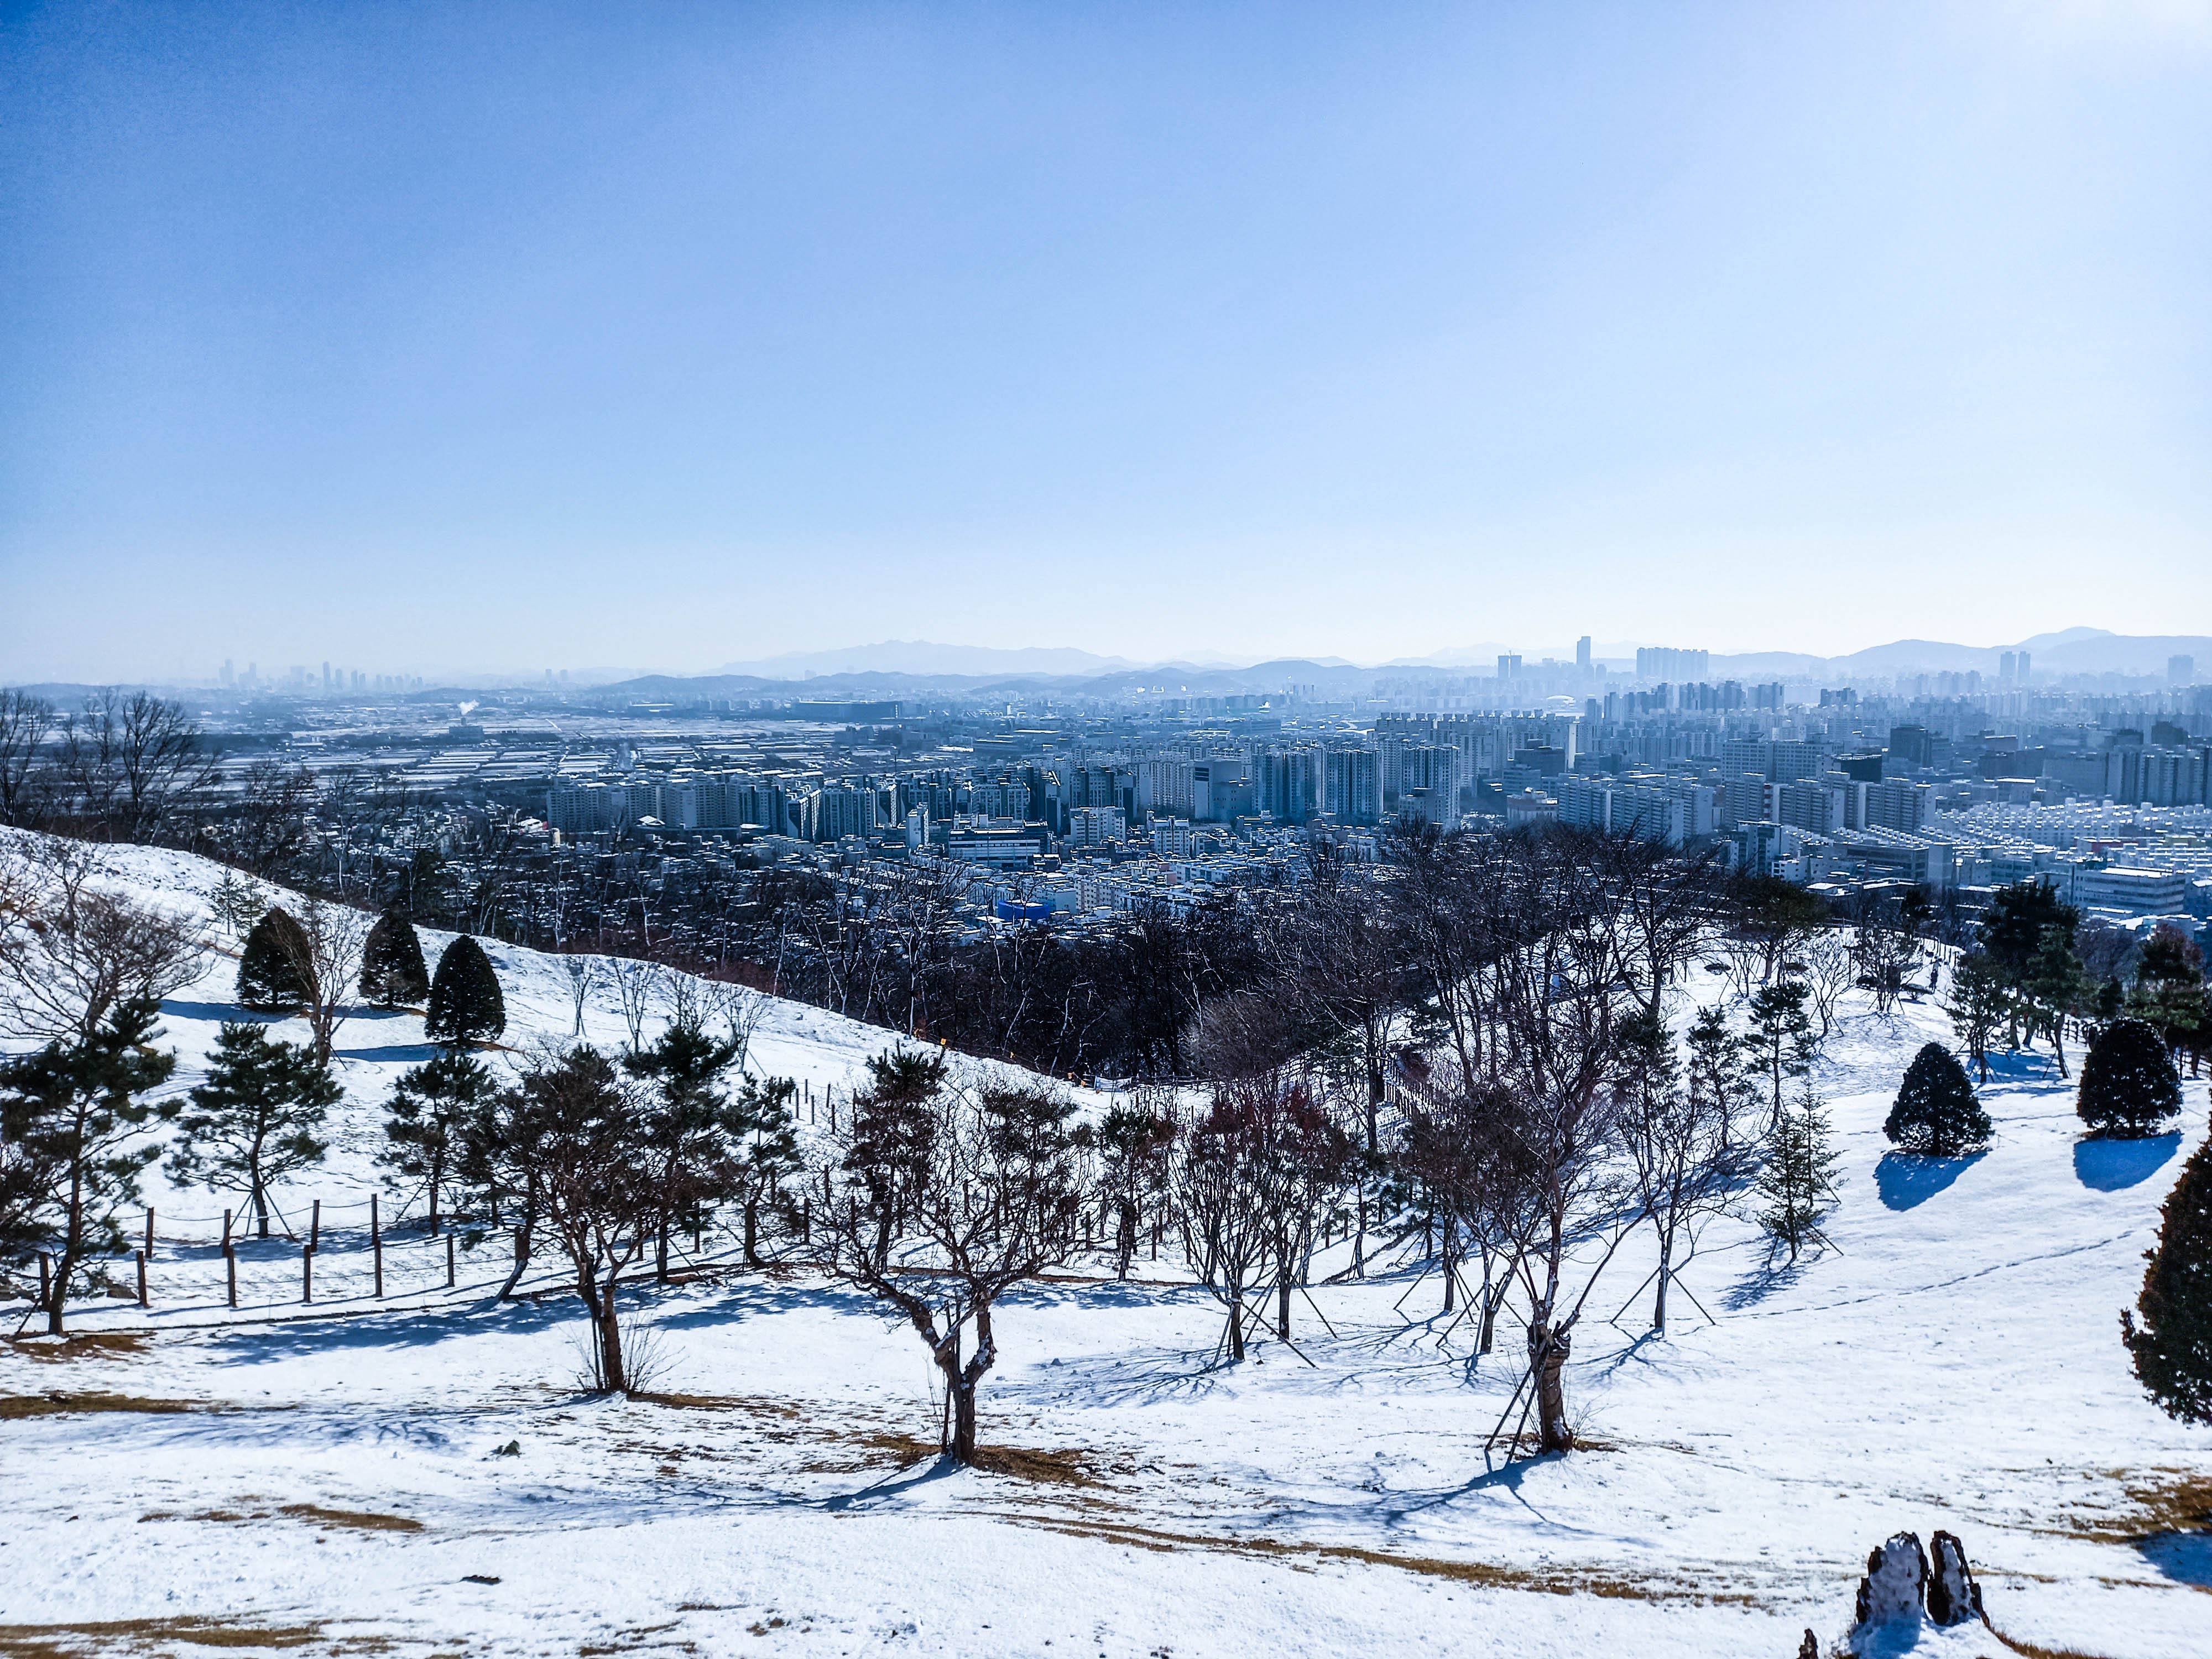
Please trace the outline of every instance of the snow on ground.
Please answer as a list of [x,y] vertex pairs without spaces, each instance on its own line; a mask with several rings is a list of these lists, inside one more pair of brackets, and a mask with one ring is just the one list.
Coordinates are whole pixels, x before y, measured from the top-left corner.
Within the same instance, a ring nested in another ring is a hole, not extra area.
[[[1570,1368],[1570,1400],[1596,1450],[1510,1463],[1481,1445],[1516,1380],[1509,1344],[1476,1362],[1416,1267],[1316,1289],[1289,1347],[1264,1340],[1242,1368],[1212,1369],[1219,1310],[1168,1263],[1139,1260],[1140,1283],[1058,1282],[1016,1297],[1000,1318],[1001,1362],[984,1387],[983,1438],[1020,1453],[1007,1473],[948,1472],[923,1456],[939,1419],[922,1346],[861,1300],[800,1273],[744,1273],[711,1237],[712,1275],[626,1293],[665,1362],[655,1401],[605,1401],[578,1392],[580,1309],[544,1273],[541,1298],[495,1307],[504,1241],[461,1251],[449,1293],[442,1247],[407,1231],[389,1249],[386,1303],[369,1298],[362,1197],[390,1076],[428,1053],[411,1016],[359,1018],[339,1036],[349,1102],[332,1164],[292,1195],[327,1200],[315,1306],[301,1306],[296,1243],[244,1245],[240,1311],[225,1310],[210,1194],[164,1193],[150,1313],[119,1300],[83,1304],[72,1322],[108,1346],[15,1340],[0,1352],[0,1397],[107,1395],[195,1409],[42,1413],[0,1419],[9,1517],[0,1547],[0,1652],[38,1626],[47,1652],[167,1651],[193,1643],[437,1653],[770,1652],[1165,1656],[1386,1652],[1788,1656],[1805,1627],[1839,1638],[1867,1549],[1895,1529],[1960,1534],[1981,1574],[1992,1621],[2014,1640],[2126,1659],[2212,1653],[2212,1534],[2191,1530],[2212,1498],[2212,1436],[2172,1424],[2140,1395],[2117,1338],[2166,1191],[2204,1127],[2202,1085],[2178,1133],[2135,1145],[2081,1141],[2067,1086],[2021,1055],[1984,1093],[2000,1133],[1986,1155],[1936,1164],[1887,1155],[1879,1127],[1910,1054],[1944,1028],[1933,1005],[1905,1005],[1891,1020],[1850,1007],[1824,1066],[1846,1178],[1831,1254],[1778,1269],[1743,1222],[1716,1223],[1690,1269],[1670,1336],[1641,1335],[1644,1298],[1607,1324],[1650,1265],[1641,1242],[1608,1272]],[[779,1003],[755,1042],[762,1066],[843,1091],[885,1034]],[[550,958],[494,946],[515,1031],[568,1030],[566,980]],[[165,1010],[186,1087],[228,1007],[228,961]],[[180,854],[130,853],[132,884],[179,910],[199,902],[216,872]],[[1917,1637],[1921,1655],[2007,1652],[1978,1627]],[[590,1036],[620,1041],[611,998],[587,1013]]]

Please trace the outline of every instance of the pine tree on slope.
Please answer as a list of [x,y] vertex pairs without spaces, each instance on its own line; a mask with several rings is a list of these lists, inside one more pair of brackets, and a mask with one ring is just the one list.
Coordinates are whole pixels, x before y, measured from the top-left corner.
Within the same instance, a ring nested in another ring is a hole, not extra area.
[[190,1091],[191,1105],[178,1120],[178,1134],[166,1169],[173,1182],[242,1193],[256,1216],[259,1237],[270,1237],[269,1189],[274,1183],[322,1159],[327,1145],[319,1135],[329,1108],[343,1099],[343,1091],[307,1047],[272,1040],[258,1023],[224,1023],[206,1081]]
[[495,1040],[505,1030],[503,996],[494,968],[475,939],[465,935],[455,939],[441,957],[431,985],[425,1025],[426,1033],[432,1041],[457,1047],[473,1042]]
[[400,1075],[387,1105],[386,1146],[377,1162],[424,1182],[428,1200],[430,1230],[434,1235],[440,1231],[441,1194],[455,1183],[467,1125],[497,1094],[497,1083],[489,1067],[456,1048],[447,1049]]
[[1839,1201],[1834,1185],[1834,1170],[1838,1160],[1829,1146],[1829,1127],[1823,1103],[1808,1076],[1798,1096],[1773,1132],[1768,1160],[1756,1184],[1769,1205],[1756,1218],[1768,1235],[1787,1244],[1793,1263],[1808,1243],[1826,1243],[1819,1224]]
[[429,989],[429,975],[417,935],[405,912],[396,906],[386,909],[372,928],[364,945],[359,979],[362,995],[384,1007],[411,1003],[421,1000]]
[[2212,1142],[2193,1153],[2164,1206],[2157,1249],[2145,1254],[2149,1265],[2138,1303],[2142,1325],[2130,1312],[2122,1312],[2123,1333],[2136,1375],[2153,1399],[2172,1418],[2197,1424],[2212,1424]]
[[2180,1080],[2165,1041],[2154,1028],[2142,1020],[2122,1018],[2103,1028],[2092,1045],[2081,1067],[2076,1112],[2094,1133],[2124,1138],[2148,1137],[2182,1108]]
[[1978,1101],[1966,1071],[1943,1044],[1930,1042],[1923,1046],[1908,1068],[1883,1131],[1887,1139],[1907,1152],[1935,1157],[1953,1157],[1987,1144],[1992,1132],[1992,1122]]
[[299,921],[281,907],[271,907],[253,927],[242,950],[237,981],[237,1000],[244,1006],[252,1009],[289,1012],[313,1000],[315,989],[303,975],[302,965],[312,960],[312,944]]

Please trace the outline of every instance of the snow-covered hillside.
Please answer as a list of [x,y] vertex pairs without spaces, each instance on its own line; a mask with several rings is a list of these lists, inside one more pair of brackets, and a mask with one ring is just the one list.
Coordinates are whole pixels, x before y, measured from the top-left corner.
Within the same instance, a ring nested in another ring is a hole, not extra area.
[[[657,1400],[603,1401],[576,1392],[578,1305],[558,1296],[494,1306],[503,1241],[460,1253],[449,1293],[442,1246],[404,1231],[391,1247],[386,1304],[369,1298],[363,1224],[381,1100],[395,1072],[428,1053],[411,1015],[356,1018],[337,1040],[349,1101],[331,1164],[287,1196],[291,1221],[319,1195],[327,1228],[313,1307],[301,1306],[297,1244],[246,1245],[239,1312],[226,1310],[209,1194],[161,1190],[152,1307],[85,1304],[70,1349],[26,1338],[0,1353],[0,1450],[9,1509],[0,1547],[0,1649],[71,1652],[173,1652],[200,1644],[304,1652],[751,1652],[1175,1656],[1298,1654],[1791,1655],[1803,1627],[1839,1636],[1867,1549],[1895,1529],[1961,1534],[1982,1576],[1992,1622],[2016,1642],[2127,1659],[2212,1654],[2212,1434],[2176,1426],[2142,1397],[2117,1339],[2165,1193],[2206,1125],[2201,1083],[2179,1133],[2144,1144],[2081,1142],[2067,1087],[2021,1056],[1983,1094],[2000,1132],[1986,1155],[1935,1164],[1886,1156],[1879,1127],[1905,1062],[1943,1024],[1932,1006],[1907,1004],[1888,1020],[1850,1003],[1823,1068],[1846,1173],[1832,1253],[1777,1271],[1746,1223],[1716,1223],[1682,1282],[1698,1304],[1663,1341],[1640,1334],[1646,1300],[1579,1332],[1568,1389],[1589,1451],[1510,1464],[1481,1447],[1517,1378],[1509,1334],[1478,1364],[1417,1266],[1316,1290],[1292,1349],[1266,1340],[1243,1367],[1212,1370],[1219,1310],[1164,1261],[1129,1285],[1071,1279],[1016,1297],[1000,1319],[1000,1364],[983,1389],[983,1435],[1010,1472],[946,1472],[924,1456],[939,1420],[922,1346],[865,1303],[801,1273],[725,1272],[627,1294],[664,1363]],[[792,1004],[775,1004],[754,1040],[757,1066],[843,1092],[886,1034]],[[569,1031],[567,975],[554,959],[493,945],[515,1041]],[[231,962],[211,952],[208,975],[164,1009],[188,1087],[229,1006]],[[178,854],[132,851],[119,867],[136,891],[199,914],[219,872]],[[1607,1273],[1600,1318],[1627,1299],[1651,1262],[1642,1240]],[[1918,1653],[2001,1654],[1979,1626],[1919,1638]],[[621,1012],[604,992],[585,1018],[595,1041],[620,1042]]]

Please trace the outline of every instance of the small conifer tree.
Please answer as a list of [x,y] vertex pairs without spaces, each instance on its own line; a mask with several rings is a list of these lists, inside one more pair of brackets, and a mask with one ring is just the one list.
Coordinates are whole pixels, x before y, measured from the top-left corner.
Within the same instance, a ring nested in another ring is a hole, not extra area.
[[253,927],[242,950],[237,982],[237,1000],[248,1008],[288,1012],[316,1000],[316,988],[311,982],[313,945],[298,921],[281,907],[271,907]]
[[1819,1224],[1838,1204],[1834,1173],[1838,1159],[1829,1146],[1830,1131],[1824,1104],[1808,1076],[1772,1133],[1768,1159],[1755,1184],[1768,1206],[1758,1213],[1757,1221],[1771,1237],[1787,1245],[1793,1263],[1807,1243],[1827,1243]]
[[455,939],[441,957],[431,985],[425,1025],[426,1033],[433,1041],[458,1047],[473,1042],[493,1041],[503,1032],[505,1024],[503,998],[496,974],[479,944],[465,934]]
[[327,1146],[319,1134],[329,1108],[343,1099],[343,1090],[307,1046],[270,1040],[264,1027],[252,1021],[223,1024],[205,1082],[191,1091],[191,1105],[179,1119],[176,1142],[167,1167],[172,1181],[244,1194],[258,1219],[259,1237],[270,1237],[269,1190],[272,1184],[323,1158]]
[[2076,1113],[2094,1133],[2137,1139],[2151,1134],[2181,1109],[2181,1084],[2166,1042],[2154,1027],[2139,1019],[2121,1018],[2101,1029],[2081,1067]]
[[377,1161],[403,1174],[422,1181],[428,1198],[430,1227],[434,1235],[440,1231],[441,1196],[454,1182],[468,1125],[497,1093],[497,1083],[489,1067],[457,1049],[448,1049],[399,1076],[387,1106],[386,1147]]
[[1909,1066],[1883,1130],[1889,1140],[1907,1152],[1936,1157],[1953,1157],[1987,1144],[1992,1132],[1992,1121],[1978,1103],[1966,1071],[1943,1044],[1930,1042],[1923,1046]]
[[429,975],[417,935],[405,912],[396,906],[387,908],[373,927],[365,943],[359,979],[363,997],[385,1007],[418,1001],[429,989]]
[[2183,1421],[2212,1425],[2212,1142],[2199,1147],[2185,1165],[2180,1180],[2164,1205],[2157,1249],[2145,1254],[2149,1264],[2137,1306],[2143,1321],[2139,1327],[2131,1313],[2122,1312],[2123,1333],[2136,1375],[2154,1400],[2170,1415]]

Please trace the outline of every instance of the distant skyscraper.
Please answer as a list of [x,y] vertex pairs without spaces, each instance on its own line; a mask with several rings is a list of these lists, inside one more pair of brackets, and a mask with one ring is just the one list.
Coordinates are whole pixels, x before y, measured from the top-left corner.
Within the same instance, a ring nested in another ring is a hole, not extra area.
[[2179,685],[2193,684],[2195,678],[2195,665],[2193,655],[2178,654],[2168,658],[2167,674],[2170,684]]
[[2031,654],[2026,651],[2021,651],[2017,653],[2016,674],[2018,681],[2023,684],[2027,683],[2030,677]]
[[2008,651],[2002,653],[2000,661],[1999,678],[2001,683],[2008,684],[2014,682],[2017,676],[2018,656],[2015,653]]
[[1576,650],[1576,664],[1578,673],[1586,676],[1590,672],[1592,666],[1592,637],[1584,635],[1578,639]]
[[1522,669],[1522,658],[1516,654],[1500,654],[1498,659],[1497,676],[1499,680],[1504,681],[1519,678]]

